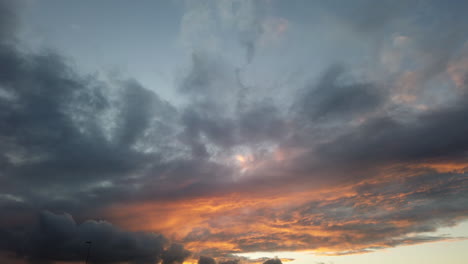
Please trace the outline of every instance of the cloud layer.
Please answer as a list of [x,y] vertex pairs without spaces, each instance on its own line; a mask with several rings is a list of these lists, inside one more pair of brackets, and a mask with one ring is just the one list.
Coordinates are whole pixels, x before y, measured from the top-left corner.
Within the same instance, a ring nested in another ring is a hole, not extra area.
[[[377,6],[371,1],[358,1],[348,8],[337,7],[337,0],[320,6],[308,1],[301,3],[322,27],[310,29],[325,43],[330,43],[333,53],[318,65],[313,58],[321,52],[316,41],[309,41],[302,26],[309,24],[294,5],[283,8],[276,1],[211,1],[189,2],[184,5],[179,38],[191,58],[176,81],[180,102],[169,102],[137,80],[116,75],[106,77],[83,73],[68,58],[53,50],[28,51],[20,48],[17,38],[17,7],[9,1],[0,1],[0,177],[0,249],[16,253],[32,262],[47,261],[80,261],[86,249],[84,241],[92,240],[94,263],[182,263],[191,253],[202,264],[229,263],[231,254],[260,251],[310,250],[323,254],[343,254],[362,253],[394,246],[460,239],[455,236],[433,235],[438,228],[456,225],[468,217],[468,171],[467,80],[468,36],[463,32],[468,23],[465,4],[452,2],[442,8],[439,3],[405,3],[385,1]],[[342,50],[362,54],[365,60],[356,64],[353,56],[335,59]],[[119,227],[100,221],[84,221],[97,218],[107,219]],[[301,69],[305,60],[311,71]],[[297,72],[285,72],[292,64]],[[243,54],[242,60],[234,59],[234,54]],[[70,213],[57,215],[44,210]],[[284,50],[284,60],[275,55]],[[265,263],[282,263],[276,258]],[[233,54],[224,51],[232,47]]]
[[15,251],[18,257],[27,259],[31,263],[47,263],[51,261],[81,261],[86,258],[91,263],[158,263],[162,259],[164,263],[181,263],[191,254],[181,246],[174,243],[164,251],[164,246],[168,243],[167,239],[160,235],[137,232],[130,232],[122,230],[105,221],[86,221],[78,225],[71,216],[67,214],[59,215],[44,211],[40,215],[36,225],[31,230],[11,231],[2,231],[3,240],[1,245],[1,249]]

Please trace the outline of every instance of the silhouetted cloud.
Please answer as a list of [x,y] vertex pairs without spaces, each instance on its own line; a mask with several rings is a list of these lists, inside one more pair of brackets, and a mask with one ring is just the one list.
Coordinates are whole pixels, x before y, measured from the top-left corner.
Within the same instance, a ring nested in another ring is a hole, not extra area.
[[165,264],[182,264],[186,258],[190,256],[190,252],[188,250],[184,249],[184,246],[180,244],[172,244],[167,250],[163,252],[162,257],[162,263]]
[[281,260],[276,258],[274,259],[270,259],[264,262],[263,264],[282,264]]
[[[135,232],[130,232],[122,230],[105,221],[97,221],[89,220],[79,224],[75,222],[71,215],[66,214],[58,215],[45,211],[40,214],[39,221],[32,230],[24,230],[21,232],[6,231],[7,240],[6,244],[2,244],[2,250],[8,249],[15,251],[18,255],[32,263],[38,263],[41,261],[81,261],[86,258],[88,247],[90,247],[89,261],[92,263],[119,263],[123,262],[134,263],[157,263],[165,253],[163,253],[163,248],[167,241],[163,236],[149,233]],[[179,252],[170,251],[173,257],[176,258],[175,254]],[[92,244],[86,244],[88,240]]]
[[216,264],[216,262],[213,258],[205,256],[200,256],[199,261],[198,259],[198,264]]

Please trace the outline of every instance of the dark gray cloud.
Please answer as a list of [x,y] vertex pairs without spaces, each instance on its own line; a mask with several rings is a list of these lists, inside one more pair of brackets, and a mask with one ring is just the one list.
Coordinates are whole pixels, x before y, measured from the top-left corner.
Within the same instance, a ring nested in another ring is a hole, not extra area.
[[468,113],[468,109],[465,105],[466,98],[462,96],[456,104],[420,114],[409,121],[396,120],[390,116],[377,117],[371,119],[363,125],[350,131],[336,140],[319,146],[318,153],[325,159],[337,159],[352,162],[405,162],[430,160],[465,159],[468,145],[465,135],[468,130],[463,121],[464,116]]
[[[283,138],[286,132],[286,122],[283,118],[281,113],[273,104],[268,101],[261,101],[249,106],[239,111],[237,115],[233,117],[220,115],[212,110],[200,109],[196,107],[191,107],[187,109],[183,115],[183,120],[185,127],[184,138],[189,144],[193,145],[195,151],[202,143],[200,140],[201,136],[207,138],[209,143],[228,149],[238,145],[243,145],[274,141]],[[196,152],[202,157],[207,154],[205,149],[201,152]]]
[[294,108],[305,118],[315,122],[325,122],[330,119],[334,120],[349,117],[354,117],[358,114],[362,114],[374,110],[381,105],[384,100],[383,91],[371,83],[360,83],[353,80],[347,80],[345,74],[345,69],[341,66],[336,65],[327,70],[322,76],[317,84],[302,91],[298,98],[299,99]]
[[[77,76],[72,68],[58,55],[53,53],[35,54],[22,54],[9,46],[1,50],[0,59],[5,70],[0,82],[3,91],[8,95],[0,99],[1,116],[0,121],[1,131],[4,166],[2,182],[9,178],[8,185],[16,186],[17,190],[22,190],[21,182],[26,181],[39,189],[52,187],[50,183],[56,186],[61,186],[74,183],[74,188],[102,180],[116,178],[138,170],[153,154],[145,154],[135,150],[136,137],[145,132],[150,124],[149,107],[159,107],[164,116],[172,109],[148,91],[133,83],[122,83],[124,103],[121,109],[113,107],[105,94],[105,85],[90,77]],[[115,114],[119,116],[115,121],[115,126],[102,120],[105,116]],[[110,132],[105,131],[110,128]]]
[[[124,100],[124,104],[119,114],[121,117],[118,131],[117,140],[119,145],[133,145],[137,139],[140,138],[148,127],[155,110],[162,115],[168,115],[168,108],[170,111],[170,106],[166,103],[161,101],[154,93],[144,88],[137,81],[129,81],[127,84],[123,94]],[[156,105],[158,109],[154,109],[154,105]]]
[[[142,174],[144,170],[159,164],[162,151],[167,158],[176,153],[174,123],[179,117],[176,109],[134,80],[121,80],[117,78],[107,83],[91,75],[80,75],[67,59],[53,51],[23,52],[8,41],[1,41],[0,56],[0,147],[3,151],[0,155],[0,210],[10,212],[1,221],[4,227],[29,225],[34,214],[44,209],[71,212],[80,220],[89,215],[95,217],[97,213],[89,213],[100,207],[114,203],[116,199],[131,200],[138,189],[129,177]],[[14,37],[2,32],[17,26],[12,22],[2,24],[0,37],[10,40]],[[10,3],[2,1],[1,12],[16,12],[10,8]]]
[[[98,221],[88,220],[78,225],[70,215],[66,214],[57,215],[46,211],[40,214],[37,224],[32,230],[12,231],[3,231],[2,235],[6,240],[2,239],[2,249],[15,251],[20,257],[26,259],[31,263],[45,263],[48,261],[83,261],[87,255],[89,245],[90,249],[89,259],[90,263],[118,263],[125,262],[138,264],[159,262],[164,251],[164,247],[167,243],[166,239],[160,235],[148,233],[130,232],[122,230],[105,221]],[[179,252],[170,251],[173,255]],[[91,245],[85,242],[90,241]]]
[[162,264],[182,264],[186,258],[190,256],[190,252],[184,248],[184,246],[180,244],[172,244],[162,255]]
[[277,259],[270,259],[264,262],[263,264],[282,264],[281,260],[276,258]]
[[205,256],[200,256],[199,261],[198,259],[198,264],[216,264],[216,262],[213,258]]

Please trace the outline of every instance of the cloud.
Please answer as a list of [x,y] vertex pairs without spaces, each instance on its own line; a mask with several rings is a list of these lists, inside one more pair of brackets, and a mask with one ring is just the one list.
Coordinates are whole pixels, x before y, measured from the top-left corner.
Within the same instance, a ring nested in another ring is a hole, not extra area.
[[186,258],[190,256],[190,251],[184,249],[183,245],[179,244],[172,244],[162,255],[162,264],[182,264]]
[[281,260],[276,258],[274,259],[270,259],[264,262],[263,264],[282,264]]
[[204,256],[200,256],[199,261],[198,259],[198,264],[216,264],[215,260],[213,258]]
[[[151,162],[157,162],[160,152],[164,152],[167,156],[175,152],[174,138],[174,121],[178,116],[177,110],[172,106],[134,80],[122,80],[115,78],[108,82],[99,79],[95,76],[77,74],[78,70],[71,66],[68,59],[53,51],[26,52],[18,50],[14,45],[2,42],[0,53],[1,68],[0,81],[0,129],[0,145],[3,150],[1,157],[2,172],[0,178],[2,182],[9,182],[2,185],[1,193],[15,190],[13,196],[37,209],[45,208],[80,212],[84,202],[98,207],[100,202],[88,202],[95,198],[86,195],[80,199],[71,198],[80,193],[107,188],[110,192],[101,192],[102,196],[110,195],[112,187],[120,188],[118,181],[125,181],[129,175],[136,175]],[[11,39],[10,35],[3,35],[7,40]],[[132,189],[118,190],[127,193]],[[112,200],[118,196],[108,197]]]
[[234,29],[234,34],[237,34],[241,45],[245,48],[246,63],[251,63],[255,55],[257,43],[263,32],[262,24],[263,16],[261,11],[265,9],[264,4],[258,1],[245,0],[227,1],[216,1],[217,7],[219,11],[219,15],[221,22],[225,27]]
[[[466,143],[464,135],[467,129],[460,120],[468,111],[463,102],[467,99],[461,96],[457,104],[423,113],[413,118],[410,122],[397,120],[390,116],[383,116],[370,119],[363,125],[347,133],[335,141],[321,145],[318,151],[325,159],[332,159],[336,158],[353,162],[376,162],[380,161],[391,162],[406,162],[447,159],[464,159],[466,152]],[[457,127],[455,131],[447,130],[446,127]]]
[[[386,45],[394,44],[395,36],[384,38],[388,31],[406,37],[404,48],[415,64],[402,60],[391,74],[380,76],[360,64],[324,62],[318,76],[313,69],[305,72],[307,82],[298,89],[289,83],[278,88],[294,99],[278,101],[273,88],[256,75],[272,66],[264,61],[253,71],[240,72],[239,63],[223,52],[223,37],[216,35],[226,29],[245,52],[248,64],[256,57],[264,17],[256,1],[188,2],[182,21],[182,35],[192,47],[190,64],[177,81],[181,104],[171,104],[134,79],[112,76],[106,79],[84,73],[67,58],[55,51],[24,52],[15,45],[16,9],[10,1],[0,1],[0,190],[0,211],[6,212],[0,221],[2,249],[21,254],[32,261],[79,261],[87,251],[83,241],[93,240],[92,255],[95,262],[182,263],[193,251],[201,263],[212,263],[236,253],[260,251],[312,250],[319,254],[346,254],[363,253],[395,246],[459,239],[455,236],[432,235],[438,228],[456,225],[467,218],[467,154],[466,95],[450,89],[455,75],[457,87],[466,87],[462,62],[456,56],[466,41],[461,29],[467,25],[461,11],[454,12],[459,25],[453,28],[452,21],[443,15],[436,27],[448,41],[435,40],[432,27],[407,17],[412,11],[399,2],[391,8],[386,0],[381,6],[363,0],[346,10],[335,6],[338,2],[327,4],[320,11],[335,13],[362,37],[369,36]],[[69,215],[41,214],[36,228],[29,232],[34,214],[45,210],[71,212],[80,224]],[[167,241],[161,236],[138,231],[154,230],[184,244],[173,244],[164,251]],[[420,17],[430,21],[438,5],[430,4]],[[102,221],[84,221],[91,217],[109,219],[129,232]],[[448,65],[457,65],[453,76],[444,76]],[[404,102],[392,99],[404,96],[407,91],[412,97]],[[319,53],[308,47],[301,56]],[[348,52],[354,52],[346,41],[341,47]],[[287,25],[297,26],[300,21],[292,19]]]
[[[7,238],[6,244],[2,244],[2,249],[14,250],[20,256],[26,259],[31,263],[40,263],[40,261],[81,261],[85,259],[87,254],[88,246],[90,247],[89,261],[93,263],[119,263],[123,262],[134,263],[153,263],[158,262],[163,254],[163,248],[167,241],[163,236],[149,233],[134,232],[130,232],[122,230],[105,221],[98,221],[88,220],[78,225],[70,215],[66,214],[57,215],[46,211],[40,214],[38,222],[33,230],[25,230],[20,233],[6,232]],[[171,254],[179,253],[170,249]],[[91,244],[86,244],[85,241],[91,241]]]
[[[20,191],[23,181],[27,181],[30,186],[34,185],[36,190],[44,192],[38,200],[44,199],[51,180],[55,186],[61,186],[62,190],[55,193],[73,191],[65,186],[73,182],[75,192],[78,186],[84,188],[97,182],[111,181],[137,171],[151,157],[155,157],[154,153],[160,150],[157,146],[153,145],[156,150],[149,154],[145,154],[135,149],[136,145],[144,142],[143,134],[157,128],[160,133],[171,133],[170,123],[159,123],[152,120],[165,120],[164,116],[171,116],[174,110],[170,105],[159,99],[156,95],[133,82],[118,84],[117,96],[123,98],[124,102],[122,108],[115,106],[106,90],[108,86],[90,76],[78,76],[62,57],[54,53],[34,54],[23,54],[10,47],[1,51],[0,60],[7,71],[0,78],[1,88],[7,96],[0,98],[0,107],[2,111],[0,118],[4,166],[2,177],[12,177],[10,184]],[[150,115],[156,108],[161,116]],[[117,117],[109,122],[105,118],[113,115]],[[42,172],[40,178],[36,175],[38,171]]]
[[[185,4],[185,11],[182,18],[180,37],[182,43],[192,51],[200,52],[199,51],[210,50],[220,51],[226,42],[230,44],[236,44],[243,50],[242,54],[245,58],[246,64],[250,64],[254,58],[258,47],[262,38],[269,37],[272,33],[268,32],[269,12],[269,6],[268,2],[247,0],[221,1],[207,1],[192,2],[188,1]],[[226,31],[232,36],[226,38]],[[284,31],[286,27],[282,27],[280,30]]]
[[407,14],[407,9],[414,8],[414,4],[403,1],[383,1],[378,5],[371,1],[367,0],[360,0],[354,3],[349,3],[344,7],[338,8],[340,1],[331,1],[323,6],[325,9],[332,14],[336,15],[336,17],[343,20],[351,25],[353,29],[359,32],[376,34],[382,32],[382,29],[389,24],[393,23],[403,16]]
[[229,260],[221,262],[218,264],[238,264],[239,262],[239,260]]
[[14,2],[6,0],[2,0],[0,3],[0,10],[1,14],[0,25],[0,44],[5,44],[5,42],[9,42],[14,40],[16,34],[16,30],[18,25],[18,17],[17,10],[22,1],[14,1]]
[[343,67],[337,65],[327,70],[322,76],[318,83],[315,87],[307,87],[298,98],[296,105],[297,110],[304,118],[322,122],[328,119],[345,118],[349,116],[353,117],[358,114],[362,114],[374,110],[382,104],[384,100],[383,91],[370,83],[358,83],[346,79],[344,75],[345,71]]

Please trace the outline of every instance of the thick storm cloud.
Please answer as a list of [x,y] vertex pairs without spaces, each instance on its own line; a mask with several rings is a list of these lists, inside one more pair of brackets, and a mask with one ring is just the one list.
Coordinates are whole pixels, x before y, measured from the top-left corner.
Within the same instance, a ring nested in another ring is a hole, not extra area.
[[187,253],[174,250],[172,245],[166,253],[164,246],[168,243],[167,239],[160,235],[149,233],[124,231],[107,222],[90,220],[77,224],[70,214],[56,214],[46,211],[40,214],[38,221],[31,230],[2,231],[2,236],[7,239],[1,245],[3,250],[11,250],[16,252],[20,258],[25,258],[31,263],[44,263],[41,261],[83,261],[88,255],[89,248],[89,263],[157,263],[168,254],[174,259],[183,259]]

